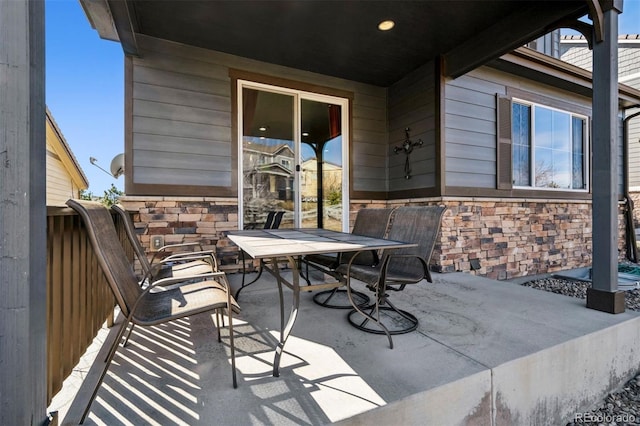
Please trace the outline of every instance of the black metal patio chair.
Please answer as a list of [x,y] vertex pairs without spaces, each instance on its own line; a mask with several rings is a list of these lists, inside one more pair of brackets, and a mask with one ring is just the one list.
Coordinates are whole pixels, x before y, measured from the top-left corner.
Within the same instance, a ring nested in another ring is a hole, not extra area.
[[[358,210],[351,234],[360,235],[375,238],[384,238],[387,232],[390,219],[394,208],[371,208]],[[339,265],[348,263],[356,254],[351,252],[344,253],[314,254],[303,256],[302,261],[306,267],[306,280],[310,285],[309,276],[309,266],[329,274],[333,274]],[[317,292],[313,297],[314,302],[324,307],[339,309],[349,309],[353,307],[346,297],[346,289],[336,288],[331,290]],[[379,264],[378,251],[366,251],[358,254],[353,263],[359,265],[372,267]],[[364,293],[352,290],[351,294],[357,306],[363,306],[369,303],[369,297]]]
[[[247,273],[245,263],[246,257],[244,251],[240,249],[240,255],[242,267],[242,280],[240,288],[235,292],[234,297],[238,299],[240,291],[259,280],[263,272],[264,266],[264,261],[260,259],[257,275],[252,281],[245,283]],[[278,229],[280,225],[285,212],[283,211],[269,211],[262,229]],[[252,224],[244,227],[244,229],[256,229],[256,224]]]
[[233,324],[233,313],[241,310],[231,295],[230,287],[224,272],[214,272],[184,279],[176,278],[168,278],[157,280],[143,289],[139,284],[118,237],[111,215],[106,207],[96,202],[69,199],[66,204],[77,212],[84,222],[95,254],[124,318],[118,329],[105,361],[105,365],[81,419],[80,423],[84,422],[116,352],[120,341],[129,323],[145,326],[152,326],[185,317],[208,312],[215,312],[218,332],[218,341],[221,341],[221,319],[223,310],[227,311],[233,387],[237,387]]
[[[152,282],[158,279],[172,277],[177,278],[210,273],[218,271],[218,264],[215,254],[212,250],[203,250],[200,242],[191,242],[165,245],[156,250],[150,261],[135,232],[135,227],[129,213],[120,204],[115,204],[110,207],[122,219],[128,239],[141,266],[143,276],[141,283],[148,281]],[[190,250],[179,252],[175,250]]]
[[442,206],[419,206],[415,207],[400,207],[395,210],[392,216],[387,239],[418,244],[414,247],[383,251],[380,263],[374,267],[356,264],[353,260],[337,267],[336,271],[346,277],[348,294],[351,298],[351,280],[359,280],[375,293],[375,302],[368,307],[363,308],[355,307],[348,315],[349,322],[354,326],[364,331],[379,334],[386,334],[391,348],[394,348],[391,335],[405,333],[415,330],[418,325],[418,319],[412,314],[395,306],[389,298],[390,291],[401,291],[409,284],[416,284],[425,279],[432,282],[428,266],[440,228],[443,214],[446,208]]

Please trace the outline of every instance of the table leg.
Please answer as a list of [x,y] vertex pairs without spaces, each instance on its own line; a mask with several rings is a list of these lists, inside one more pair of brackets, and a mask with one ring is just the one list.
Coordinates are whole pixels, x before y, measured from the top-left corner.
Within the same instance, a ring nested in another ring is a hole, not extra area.
[[279,366],[285,343],[291,332],[295,323],[298,313],[300,298],[300,272],[297,267],[297,263],[293,257],[289,256],[287,258],[293,276],[290,285],[293,291],[292,308],[286,326],[284,323],[284,304],[282,287],[283,283],[287,283],[280,273],[277,259],[272,259],[268,269],[274,276],[278,283],[281,320],[281,326],[280,339],[275,351],[273,366],[273,377],[279,377]]

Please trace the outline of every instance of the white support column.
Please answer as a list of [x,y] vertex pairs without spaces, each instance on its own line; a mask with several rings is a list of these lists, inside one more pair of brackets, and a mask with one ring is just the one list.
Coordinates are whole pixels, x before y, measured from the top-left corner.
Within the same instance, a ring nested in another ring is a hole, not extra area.
[[624,293],[617,291],[618,236],[618,145],[619,141],[618,128],[618,14],[622,12],[622,0],[603,2],[604,23],[604,41],[594,43],[593,58],[593,185],[592,225],[593,233],[593,273],[592,277],[593,287],[587,294],[587,307],[611,313],[624,312]]
[[0,0],[0,109],[0,425],[42,425],[46,420],[46,210],[45,189],[46,147],[45,143],[44,0]]

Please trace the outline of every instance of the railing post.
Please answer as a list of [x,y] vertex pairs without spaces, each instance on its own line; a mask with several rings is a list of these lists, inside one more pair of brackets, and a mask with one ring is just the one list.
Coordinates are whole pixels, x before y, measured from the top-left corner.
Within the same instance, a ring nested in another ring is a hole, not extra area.
[[38,425],[47,422],[46,383],[46,270],[45,158],[44,33],[44,1],[15,0],[11,1],[0,1],[0,117],[0,272],[1,279],[0,292],[0,425]]

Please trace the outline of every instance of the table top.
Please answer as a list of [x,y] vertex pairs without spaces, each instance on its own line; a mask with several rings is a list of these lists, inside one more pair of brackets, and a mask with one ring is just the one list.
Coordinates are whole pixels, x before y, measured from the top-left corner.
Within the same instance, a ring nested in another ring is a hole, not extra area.
[[399,248],[418,246],[416,244],[390,240],[373,238],[359,235],[322,229],[306,228],[297,228],[293,229],[274,229],[230,231],[227,237],[248,254],[255,259],[313,254]]

